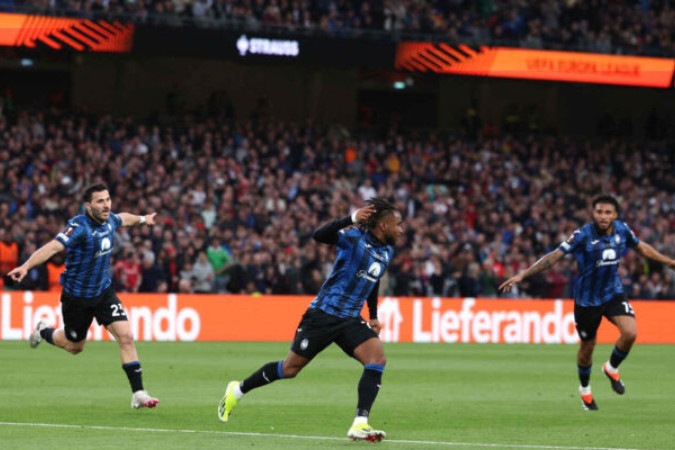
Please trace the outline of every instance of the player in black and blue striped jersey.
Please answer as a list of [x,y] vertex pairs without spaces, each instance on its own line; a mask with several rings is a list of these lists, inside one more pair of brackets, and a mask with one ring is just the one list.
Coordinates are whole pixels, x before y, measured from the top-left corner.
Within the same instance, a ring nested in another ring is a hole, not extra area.
[[142,372],[132,332],[124,307],[115,292],[110,273],[111,256],[114,246],[114,237],[116,228],[141,224],[154,225],[155,213],[140,216],[124,212],[118,214],[112,213],[112,201],[107,187],[103,184],[95,184],[85,189],[82,197],[86,212],[70,219],[65,228],[52,240],[34,252],[25,263],[9,272],[9,276],[16,282],[21,282],[30,269],[47,261],[56,254],[66,250],[65,264],[66,268],[60,279],[62,285],[61,304],[64,328],[49,327],[45,321],[39,321],[30,337],[30,346],[35,349],[43,339],[75,355],[84,350],[88,330],[95,317],[99,325],[105,326],[115,338],[119,346],[122,364],[132,389],[131,407],[135,408],[154,408],[159,402],[143,389]]
[[574,255],[577,263],[578,276],[573,286],[573,294],[575,302],[574,314],[577,331],[581,341],[577,356],[577,369],[580,382],[579,390],[583,407],[587,410],[598,410],[591,391],[590,380],[593,353],[596,343],[596,335],[603,316],[618,328],[620,335],[607,362],[603,366],[602,371],[609,379],[613,390],[618,394],[624,394],[625,388],[617,368],[627,356],[637,337],[635,314],[626,294],[618,272],[621,257],[630,249],[637,251],[640,255],[675,269],[675,260],[665,256],[648,244],[639,240],[628,225],[618,219],[620,208],[618,201],[612,195],[601,195],[593,199],[593,221],[576,230],[556,249],[542,257],[526,270],[506,281],[499,288],[508,292],[511,286],[532,275],[549,269],[568,254]]
[[[319,242],[337,246],[337,252],[333,270],[301,319],[289,352],[284,360],[269,362],[241,382],[233,381],[228,383],[225,394],[218,406],[218,416],[221,421],[227,422],[232,411],[245,393],[280,379],[294,378],[313,358],[332,343],[336,343],[345,353],[359,361],[364,368],[357,390],[358,394],[356,417],[347,435],[353,440],[380,441],[386,434],[369,426],[368,416],[379,390],[386,361],[382,344],[378,336],[381,326],[377,316],[377,308],[379,283],[393,257],[395,243],[403,233],[401,213],[390,203],[380,198],[372,198],[367,201],[368,205],[355,211],[352,215],[331,221],[315,230],[312,237]],[[369,320],[364,320],[360,313],[367,301]]]

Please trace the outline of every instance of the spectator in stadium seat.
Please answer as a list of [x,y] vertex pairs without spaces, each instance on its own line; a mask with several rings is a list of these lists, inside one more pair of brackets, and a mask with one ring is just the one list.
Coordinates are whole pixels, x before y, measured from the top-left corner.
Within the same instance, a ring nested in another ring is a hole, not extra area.
[[[367,201],[368,206],[356,210],[352,215],[333,220],[314,230],[313,237],[318,242],[337,246],[337,255],[333,271],[303,316],[288,354],[284,360],[267,363],[242,382],[232,381],[227,385],[226,392],[218,406],[218,418],[226,423],[234,408],[245,393],[281,379],[293,378],[317,355],[333,342],[365,367],[358,386],[358,400],[356,416],[347,436],[353,440],[379,441],[386,436],[383,431],[372,429],[368,423],[369,412],[377,396],[386,362],[382,344],[379,339],[380,323],[377,317],[377,308],[380,280],[393,257],[393,247],[403,233],[401,213],[389,202],[379,198],[374,198]],[[369,322],[361,318],[361,311],[366,300],[369,308]]]
[[141,283],[137,292],[144,293],[153,293],[158,291],[161,282],[165,282],[165,275],[160,265],[156,262],[154,258],[150,257],[146,253],[143,257],[141,261]]
[[578,374],[580,382],[579,390],[583,406],[587,410],[598,410],[591,391],[590,380],[593,353],[596,342],[596,335],[603,316],[618,328],[620,335],[608,360],[601,369],[609,379],[612,389],[619,395],[624,394],[625,388],[618,371],[619,364],[627,357],[637,336],[635,315],[619,276],[618,267],[625,252],[631,248],[644,257],[675,269],[675,260],[662,254],[650,245],[638,239],[626,223],[618,220],[620,209],[618,201],[612,195],[600,195],[592,200],[592,221],[574,231],[558,248],[548,253],[525,270],[503,282],[499,289],[507,291],[515,284],[551,268],[566,255],[571,254],[576,258],[579,275],[574,287],[575,308],[574,313],[576,326],[581,342],[577,357]]
[[11,233],[4,228],[0,228],[0,289],[2,289],[4,285],[4,279],[7,275],[18,263],[20,253],[18,244],[13,237]]
[[124,212],[118,214],[112,213],[112,203],[108,189],[104,184],[94,184],[85,189],[82,198],[86,212],[71,218],[68,222],[66,228],[53,239],[38,249],[21,265],[11,270],[8,275],[19,284],[33,268],[44,263],[56,254],[66,250],[66,270],[61,279],[63,287],[61,300],[64,328],[49,327],[46,321],[40,319],[30,337],[30,346],[35,348],[44,340],[75,355],[84,350],[88,330],[95,317],[99,325],[104,325],[114,337],[119,346],[121,360],[132,390],[131,407],[136,408],[153,408],[160,402],[143,390],[142,371],[128,318],[120,300],[116,295],[110,274],[110,260],[114,247],[114,234],[117,227],[132,226],[143,224],[154,225],[156,213],[140,216]]
[[202,250],[198,252],[197,259],[193,265],[192,270],[194,293],[211,293],[213,289],[213,283],[215,276],[213,268],[207,257],[206,252]]
[[213,290],[216,293],[224,293],[230,277],[228,271],[231,267],[232,261],[232,256],[228,250],[221,244],[221,240],[219,237],[213,236],[210,244],[206,250],[206,256],[214,271]]

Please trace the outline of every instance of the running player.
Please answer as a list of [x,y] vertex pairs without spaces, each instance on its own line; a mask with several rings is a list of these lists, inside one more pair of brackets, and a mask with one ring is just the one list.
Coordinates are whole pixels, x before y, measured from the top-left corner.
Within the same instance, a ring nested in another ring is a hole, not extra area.
[[[368,422],[369,413],[378,393],[386,362],[382,344],[378,336],[381,326],[378,320],[377,311],[379,281],[393,257],[393,246],[403,233],[401,213],[390,203],[380,198],[372,198],[367,201],[368,205],[355,211],[352,215],[331,221],[315,230],[312,237],[319,242],[337,246],[337,253],[333,271],[305,312],[299,324],[289,352],[284,360],[269,362],[241,382],[235,381],[228,383],[225,394],[218,406],[218,416],[221,421],[227,422],[238,401],[251,390],[267,385],[277,380],[293,378],[318,354],[332,343],[336,343],[345,353],[359,361],[364,369],[358,385],[358,399],[356,415],[347,435],[350,439],[378,442],[387,435],[384,431],[373,429]],[[368,306],[370,320],[366,321],[360,315],[365,301]]]
[[583,406],[587,410],[599,409],[591,393],[590,379],[593,353],[596,343],[596,335],[603,316],[618,328],[620,335],[607,362],[602,367],[603,372],[608,378],[614,391],[621,396],[626,390],[617,368],[627,356],[638,335],[634,311],[630,304],[619,276],[618,269],[622,255],[630,248],[634,249],[642,256],[675,268],[675,261],[659,252],[650,245],[640,241],[626,224],[618,219],[620,209],[618,201],[611,195],[600,195],[593,200],[593,221],[576,230],[556,249],[542,257],[526,270],[506,281],[500,286],[500,290],[507,291],[515,284],[534,274],[550,269],[567,254],[573,254],[577,262],[578,274],[573,291],[575,302],[574,314],[577,331],[581,341],[577,356],[577,366],[580,383],[579,390]]
[[123,212],[116,214],[112,212],[112,202],[107,187],[103,184],[96,184],[84,189],[83,200],[86,212],[70,219],[62,232],[31,255],[27,261],[7,274],[15,281],[20,283],[30,269],[47,261],[56,254],[66,250],[65,269],[60,279],[62,285],[61,304],[64,328],[52,328],[44,321],[39,321],[30,337],[30,347],[35,348],[44,340],[75,355],[84,350],[88,330],[95,317],[99,325],[105,326],[114,337],[119,346],[122,367],[128,378],[132,391],[131,407],[136,408],[153,408],[160,402],[144,391],[141,368],[133,336],[124,307],[116,294],[110,275],[110,260],[113,249],[115,231],[118,227],[144,224],[154,225],[155,213],[139,216]]

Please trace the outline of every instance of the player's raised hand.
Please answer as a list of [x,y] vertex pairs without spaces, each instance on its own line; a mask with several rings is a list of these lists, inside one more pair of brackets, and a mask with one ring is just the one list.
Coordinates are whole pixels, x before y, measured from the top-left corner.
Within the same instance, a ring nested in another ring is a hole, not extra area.
[[366,222],[371,215],[376,211],[376,208],[372,205],[368,205],[368,206],[361,208],[356,211],[354,216],[356,219],[355,223],[361,223]]

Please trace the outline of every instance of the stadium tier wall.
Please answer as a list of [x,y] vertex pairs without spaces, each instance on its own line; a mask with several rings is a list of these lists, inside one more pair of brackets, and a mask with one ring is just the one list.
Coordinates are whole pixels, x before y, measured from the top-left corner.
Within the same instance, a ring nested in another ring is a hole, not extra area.
[[[238,121],[250,117],[264,99],[269,116],[299,122],[309,117],[325,123],[338,123],[351,127],[361,124],[363,107],[368,107],[376,118],[374,125],[388,126],[393,114],[398,114],[407,125],[425,128],[453,129],[458,127],[470,106],[476,106],[484,125],[500,128],[509,112],[515,107],[525,116],[533,111],[537,114],[540,130],[572,134],[592,135],[598,133],[599,124],[609,113],[615,122],[624,124],[623,136],[644,137],[646,121],[654,113],[665,121],[675,117],[675,89],[658,89],[486,78],[428,74],[409,74],[400,72],[286,63],[243,63],[230,60],[196,59],[182,57],[91,54],[74,54],[70,60],[32,69],[2,69],[3,77],[14,90],[14,104],[18,106],[43,107],[59,99],[68,106],[100,114],[128,115],[139,117],[208,110],[210,96],[221,95],[229,101]],[[406,88],[398,90],[393,87],[397,81],[405,84]]]

